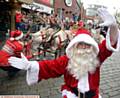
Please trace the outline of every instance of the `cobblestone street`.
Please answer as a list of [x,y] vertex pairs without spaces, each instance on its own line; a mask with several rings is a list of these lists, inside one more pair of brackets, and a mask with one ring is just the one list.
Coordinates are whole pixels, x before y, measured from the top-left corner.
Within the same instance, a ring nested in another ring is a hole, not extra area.
[[[26,74],[25,71],[20,71],[17,76],[13,79],[8,79],[6,73],[2,71],[0,71],[0,95],[40,95],[40,98],[61,98],[61,95],[60,86],[63,82],[63,81],[62,77],[54,79],[44,80],[37,84],[30,86],[29,86],[26,84],[25,75]],[[101,69],[101,75],[100,88],[101,94],[103,98],[120,98],[120,59],[119,61],[120,56],[120,52],[116,52],[118,53],[114,53],[111,57],[106,60]]]

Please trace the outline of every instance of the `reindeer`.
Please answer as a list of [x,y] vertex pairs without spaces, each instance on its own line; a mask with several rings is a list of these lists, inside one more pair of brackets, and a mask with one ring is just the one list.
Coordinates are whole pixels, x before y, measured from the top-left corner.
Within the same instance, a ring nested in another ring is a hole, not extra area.
[[38,54],[42,55],[40,54],[43,53],[45,58],[46,54],[46,52],[47,52],[51,53],[55,55],[55,59],[56,57],[61,55],[62,51],[63,50],[65,49],[69,42],[72,38],[73,37],[71,32],[70,31],[66,31],[59,28],[59,29],[55,31],[54,29],[50,28],[46,29],[43,29],[33,34],[32,33],[33,40],[33,44],[32,42],[33,46],[33,50],[38,51]]

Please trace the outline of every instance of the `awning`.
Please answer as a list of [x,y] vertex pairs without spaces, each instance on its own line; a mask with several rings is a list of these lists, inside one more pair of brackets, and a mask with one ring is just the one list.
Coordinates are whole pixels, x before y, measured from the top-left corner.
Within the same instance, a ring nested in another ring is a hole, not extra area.
[[17,0],[20,2],[28,4],[32,4],[33,2],[33,0]]
[[51,14],[51,13],[53,9],[53,8],[46,6],[42,4],[40,4],[33,2],[34,3],[29,5],[27,4],[22,4],[22,7],[27,9],[36,10],[34,11],[44,12],[50,14]]

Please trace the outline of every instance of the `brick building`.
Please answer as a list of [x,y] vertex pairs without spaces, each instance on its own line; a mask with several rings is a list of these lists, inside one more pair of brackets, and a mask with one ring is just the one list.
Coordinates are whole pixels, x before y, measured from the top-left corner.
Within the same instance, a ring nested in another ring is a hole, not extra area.
[[[60,17],[67,17],[72,18],[73,13],[74,14],[79,15],[80,13],[80,9],[77,3],[77,0],[69,0],[68,4],[67,3],[68,0],[55,0],[54,3],[54,13],[58,15]],[[71,2],[70,3],[70,1],[71,1]]]

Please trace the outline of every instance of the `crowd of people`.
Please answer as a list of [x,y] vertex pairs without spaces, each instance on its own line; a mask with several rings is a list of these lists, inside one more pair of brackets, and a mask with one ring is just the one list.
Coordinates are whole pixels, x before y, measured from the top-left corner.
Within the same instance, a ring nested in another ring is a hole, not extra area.
[[74,18],[74,14],[72,18],[66,17],[62,18],[61,20],[60,16],[59,18],[57,14],[50,14],[38,12],[33,12],[35,13],[30,12],[20,11],[16,11],[16,17],[15,15],[16,19],[16,29],[19,29],[26,32],[30,27],[33,33],[34,32],[38,31],[42,28],[48,26],[52,28],[56,28],[61,27],[66,29],[69,30],[71,25],[74,25],[72,24],[78,21],[76,20],[78,19]]
[[[70,42],[65,50],[66,54],[55,59],[51,60],[32,61],[27,59],[22,52],[23,48],[23,45],[20,40],[23,36],[23,33],[19,30],[12,31],[10,39],[8,39],[0,52],[0,68],[6,70],[6,67],[9,71],[9,67],[17,71],[22,70],[26,70],[27,72],[26,78],[28,85],[32,85],[33,84],[41,81],[44,79],[54,78],[59,77],[62,75],[64,76],[64,83],[61,88],[62,94],[62,98],[102,98],[100,94],[99,88],[100,76],[100,69],[102,64],[106,59],[112,55],[112,53],[119,50],[120,41],[119,38],[119,29],[116,22],[115,18],[105,9],[104,8],[100,8],[99,10],[98,8],[98,14],[99,16],[103,21],[104,22],[99,24],[99,27],[102,27],[107,26],[106,35],[105,33],[105,38],[98,42],[94,39],[93,34],[90,32],[93,32],[91,28],[90,30],[84,26],[84,22],[80,21],[76,23],[78,27],[75,33],[74,37]],[[44,14],[42,19],[39,19],[45,21],[42,25],[43,26],[47,26],[48,25],[53,28],[58,26],[59,25],[62,29],[62,22],[60,26],[58,19],[57,20],[57,14],[53,19],[53,15],[48,16],[44,16]],[[68,23],[71,25],[73,25],[69,19],[66,19],[66,23],[70,22]],[[63,28],[71,30],[69,29],[71,28],[67,26],[69,25],[64,25],[65,27]],[[46,18],[46,17],[50,17],[51,18]],[[39,24],[39,20],[37,21]],[[39,13],[38,16],[40,16]],[[19,27],[18,24],[17,27]],[[41,23],[40,26],[41,27]]]

